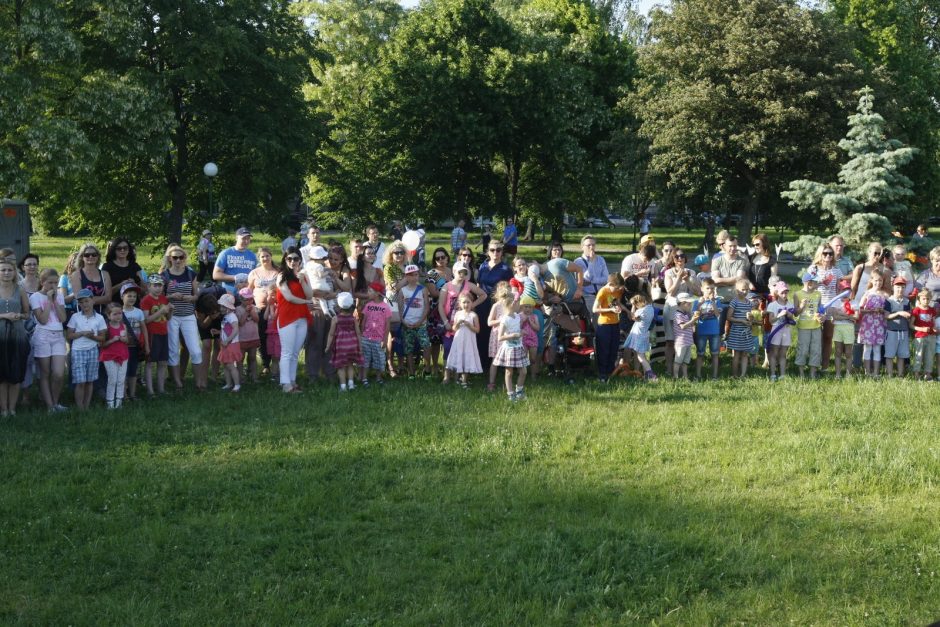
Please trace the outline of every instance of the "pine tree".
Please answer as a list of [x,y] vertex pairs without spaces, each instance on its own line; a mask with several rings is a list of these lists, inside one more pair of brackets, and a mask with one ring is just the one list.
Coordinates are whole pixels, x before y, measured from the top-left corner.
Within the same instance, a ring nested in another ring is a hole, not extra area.
[[915,157],[916,149],[905,145],[897,139],[886,139],[884,129],[886,120],[874,110],[873,89],[866,87],[861,90],[857,113],[849,116],[849,132],[838,144],[851,159],[841,166],[837,183],[825,184],[807,180],[793,180],[782,194],[792,207],[806,211],[821,211],[821,216],[835,220],[837,232],[854,214],[863,213],[878,214],[890,220],[907,212],[905,200],[913,195],[913,182],[899,171]]

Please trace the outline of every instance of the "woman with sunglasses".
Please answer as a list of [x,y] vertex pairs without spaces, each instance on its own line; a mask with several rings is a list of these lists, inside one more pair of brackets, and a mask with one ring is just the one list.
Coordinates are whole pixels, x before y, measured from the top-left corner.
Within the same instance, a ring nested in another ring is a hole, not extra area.
[[129,284],[134,285],[141,289],[144,285],[144,276],[142,268],[136,261],[136,251],[127,238],[123,237],[117,237],[108,243],[103,270],[107,272],[111,280],[111,301],[117,303],[122,303],[120,293],[122,286]]
[[397,308],[397,293],[405,284],[405,268],[407,264],[407,252],[405,246],[400,240],[396,240],[387,248],[383,260],[383,276],[388,302],[392,303],[393,311],[393,316],[391,324],[391,330],[387,342],[387,356],[389,376],[393,378],[397,376],[394,362],[398,356],[394,350],[394,338],[399,328],[401,312]]
[[[488,257],[479,267],[478,276],[478,285],[488,297],[474,309],[480,321],[488,320],[493,301],[496,285],[502,281],[509,281],[513,276],[512,270],[503,260],[503,243],[495,238],[490,241],[487,249]],[[487,371],[492,360],[489,356],[489,345],[491,329],[488,325],[482,325],[476,339],[483,369]]]
[[[843,276],[842,272],[835,264],[835,251],[829,243],[824,243],[817,248],[813,261],[807,272],[816,275],[818,279],[818,289],[821,295],[821,302],[826,303],[832,300],[839,292],[838,285]],[[832,351],[832,346],[834,331],[834,323],[831,317],[827,316],[824,320],[822,329],[821,362],[821,369],[825,370],[828,367]]]
[[466,266],[468,273],[467,280],[471,283],[478,284],[477,268],[475,261],[475,256],[471,248],[464,246],[457,253],[455,262],[461,262]]
[[[664,355],[667,373],[671,372],[675,357],[675,332],[673,321],[676,307],[673,303],[678,294],[683,293],[699,296],[701,295],[701,288],[694,272],[687,267],[688,257],[683,249],[673,247],[669,254],[670,264],[663,272],[663,285],[666,297],[666,302],[663,309],[663,325],[665,345]],[[663,249],[667,247],[666,242]]]
[[177,390],[182,390],[185,366],[181,367],[181,335],[186,346],[193,369],[194,380],[197,389],[206,390],[208,378],[208,364],[203,367],[202,343],[195,313],[195,304],[198,298],[198,292],[195,286],[197,273],[187,266],[187,252],[178,244],[170,244],[166,250],[160,269],[160,273],[164,280],[166,296],[172,307],[172,315],[167,322],[168,348],[168,364]]
[[277,325],[280,337],[281,351],[279,366],[281,387],[284,393],[297,393],[301,391],[296,382],[299,354],[305,344],[308,326],[313,321],[310,310],[313,304],[313,291],[306,274],[302,272],[302,258],[300,250],[294,246],[290,246],[284,254],[281,265],[281,270],[277,278],[278,289],[276,293]]
[[750,264],[747,273],[752,289],[766,302],[769,297],[770,289],[770,278],[777,275],[777,259],[771,252],[768,236],[763,233],[758,233],[752,237],[752,244],[754,251],[749,257]]
[[80,259],[78,269],[71,274],[69,278],[73,294],[77,294],[82,289],[91,290],[94,309],[97,313],[102,313],[106,305],[112,300],[111,279],[107,272],[99,269],[100,253],[96,245],[87,242],[79,250]]

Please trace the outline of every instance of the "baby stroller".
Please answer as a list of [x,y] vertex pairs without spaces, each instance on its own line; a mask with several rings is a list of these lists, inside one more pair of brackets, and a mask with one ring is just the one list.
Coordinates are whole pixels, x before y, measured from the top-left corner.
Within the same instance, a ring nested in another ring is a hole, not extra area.
[[562,302],[552,306],[549,316],[552,322],[557,327],[556,338],[557,345],[556,372],[560,373],[568,383],[573,384],[574,380],[572,371],[578,369],[596,370],[595,358],[594,331],[590,313],[587,309],[583,301],[570,303]]

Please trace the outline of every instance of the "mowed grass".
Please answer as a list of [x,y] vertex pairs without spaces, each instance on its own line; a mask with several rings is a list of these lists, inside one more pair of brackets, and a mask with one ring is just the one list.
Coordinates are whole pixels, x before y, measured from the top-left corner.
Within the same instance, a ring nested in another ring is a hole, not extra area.
[[940,432],[936,415],[940,386],[907,381],[787,382],[772,386],[755,378],[742,382],[562,385],[548,379],[529,387],[529,400],[512,405],[503,397],[426,382],[396,382],[343,395],[331,387],[311,387],[302,397],[285,397],[273,386],[257,386],[238,396],[218,392],[133,405],[120,412],[92,411],[80,417],[24,413],[3,423],[0,560],[0,620],[6,623],[87,624],[227,623],[401,624],[697,624],[924,624],[937,618],[940,593],[940,511],[936,483],[940,473]]

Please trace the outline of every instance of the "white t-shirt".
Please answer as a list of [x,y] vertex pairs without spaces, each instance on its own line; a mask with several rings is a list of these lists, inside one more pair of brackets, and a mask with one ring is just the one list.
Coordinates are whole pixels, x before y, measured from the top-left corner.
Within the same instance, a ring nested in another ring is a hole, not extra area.
[[[72,316],[68,323],[68,328],[77,333],[89,331],[96,335],[103,331],[106,331],[106,323],[104,317],[97,313],[93,313],[90,317],[80,311]],[[94,340],[85,336],[74,339],[72,343],[72,350],[78,351],[98,348],[98,343]]]
[[141,329],[144,325],[145,315],[143,311],[136,307],[129,311],[127,309],[121,311],[129,323],[128,325],[133,334],[134,339],[139,342],[141,335]]
[[[424,311],[423,287],[420,284],[412,288],[406,285],[401,290],[404,300],[404,304],[401,310],[404,315],[403,321],[408,324],[416,324],[422,319]],[[409,302],[417,291],[417,297],[411,302],[409,308]],[[406,315],[405,308],[408,308]]]
[[[376,253],[376,260],[372,266],[378,269],[383,269],[383,260],[386,247],[384,243],[380,241],[375,249]],[[365,241],[365,245],[374,246],[369,241]]]
[[[38,310],[49,311],[49,316],[46,324],[40,324],[36,317],[36,328],[60,333],[63,329],[63,323],[58,318],[56,311],[47,295],[41,292],[36,292],[30,295],[29,300],[30,309],[34,312]],[[64,309],[64,297],[61,292],[57,292],[56,300]]]
[[634,275],[641,271],[648,269],[651,263],[640,253],[634,253],[629,255],[628,255],[623,259],[621,267],[621,274],[627,273],[630,275]]

